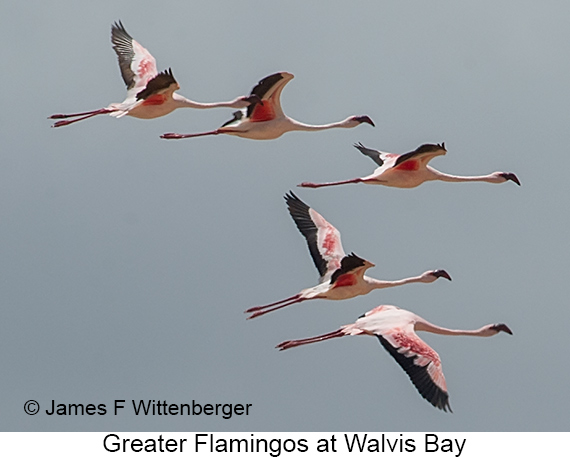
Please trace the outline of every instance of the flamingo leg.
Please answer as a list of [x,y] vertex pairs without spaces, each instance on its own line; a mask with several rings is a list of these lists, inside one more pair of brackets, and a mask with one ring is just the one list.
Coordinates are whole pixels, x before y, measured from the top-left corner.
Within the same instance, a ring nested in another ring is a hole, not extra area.
[[289,340],[281,343],[276,346],[279,350],[285,350],[294,347],[307,344],[323,341],[329,339],[345,336],[347,335],[339,328],[338,330],[325,334],[319,336],[296,340]]
[[245,313],[247,313],[254,312],[281,304],[291,300],[295,300],[299,298],[301,294],[297,294],[293,296],[276,302],[271,303],[266,305],[253,307],[246,310]]
[[252,319],[258,317],[265,314],[282,308],[293,304],[299,303],[306,300],[308,300],[304,298],[298,298],[284,303],[278,306],[276,306],[272,308],[260,311],[255,312],[246,319]]
[[320,187],[333,186],[352,183],[358,183],[363,182],[362,178],[356,178],[352,179],[341,181],[322,183],[318,183],[304,182],[300,184],[298,184],[298,187],[318,188]]
[[69,125],[79,121],[87,119],[97,115],[110,113],[117,110],[112,110],[105,108],[86,113],[82,113],[70,115],[54,115],[49,118],[54,119],[81,116],[76,119],[59,121],[53,124],[52,127],[59,127]]
[[220,129],[216,129],[216,130],[206,132],[191,134],[166,133],[160,136],[160,138],[165,139],[180,139],[197,137],[211,135],[217,135],[224,132],[220,131]]
[[69,114],[55,114],[48,117],[48,119],[64,119],[72,117],[87,116],[85,115],[99,114],[103,111],[107,110],[107,108],[103,108],[101,109],[84,112]]

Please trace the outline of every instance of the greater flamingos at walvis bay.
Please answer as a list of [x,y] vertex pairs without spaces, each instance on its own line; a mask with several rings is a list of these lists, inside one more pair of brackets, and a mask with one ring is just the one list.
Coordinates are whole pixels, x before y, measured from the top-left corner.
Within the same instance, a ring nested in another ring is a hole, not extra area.
[[277,348],[284,350],[298,346],[350,335],[367,335],[376,336],[382,345],[395,359],[408,375],[410,379],[420,394],[424,398],[434,406],[444,411],[451,410],[449,403],[449,397],[439,355],[429,346],[417,336],[416,331],[424,331],[443,335],[489,337],[504,331],[512,336],[512,332],[506,324],[490,324],[475,330],[459,330],[449,329],[432,324],[412,312],[390,305],[381,305],[367,312],[352,324],[346,325],[335,331],[315,337],[303,339],[286,341],[279,344]]
[[316,299],[343,300],[366,294],[375,289],[380,289],[412,283],[431,283],[440,278],[452,279],[445,270],[429,270],[418,276],[392,281],[374,279],[363,274],[367,269],[374,266],[374,264],[357,256],[353,253],[346,255],[342,247],[340,234],[336,228],[328,222],[317,212],[300,200],[293,192],[284,197],[290,213],[298,228],[306,239],[314,263],[320,274],[320,281],[318,285],[304,290],[289,298],[263,306],[258,306],[248,309],[245,313],[252,313],[247,319],[254,318],[275,310],[303,301]]
[[72,120],[57,121],[52,127],[59,127],[67,125],[101,114],[107,114],[118,118],[128,115],[136,118],[151,119],[166,115],[178,108],[191,108],[202,109],[224,107],[238,109],[246,107],[254,100],[258,100],[257,96],[241,96],[230,102],[202,103],[192,101],[174,92],[180,88],[170,69],[158,74],[155,58],[143,47],[129,35],[120,21],[112,25],[111,36],[113,47],[118,57],[118,61],[122,77],[127,87],[127,97],[122,103],[112,103],[108,107],[96,110],[72,114],[54,114],[48,118],[55,119],[77,118]]
[[260,101],[254,101],[248,108],[234,113],[234,117],[215,130],[199,133],[187,134],[167,133],[160,136],[165,139],[180,139],[211,135],[226,134],[233,135],[244,138],[259,140],[268,140],[275,139],[290,131],[317,131],[335,128],[353,128],[364,122],[374,126],[373,121],[366,115],[349,117],[343,121],[320,125],[313,125],[302,123],[290,118],[284,114],[281,107],[280,96],[284,87],[294,76],[287,72],[279,72],[266,77],[260,81],[252,90],[251,97],[259,97]]
[[413,151],[400,155],[367,148],[360,143],[354,145],[361,153],[369,157],[380,166],[372,174],[364,177],[332,182],[321,183],[303,182],[297,186],[315,188],[354,183],[374,184],[402,188],[415,188],[424,182],[437,180],[451,182],[471,182],[476,181],[494,183],[502,183],[510,180],[520,186],[520,181],[514,173],[504,172],[495,172],[488,175],[478,176],[457,176],[440,172],[429,166],[428,162],[435,157],[446,154],[445,144],[423,144]]

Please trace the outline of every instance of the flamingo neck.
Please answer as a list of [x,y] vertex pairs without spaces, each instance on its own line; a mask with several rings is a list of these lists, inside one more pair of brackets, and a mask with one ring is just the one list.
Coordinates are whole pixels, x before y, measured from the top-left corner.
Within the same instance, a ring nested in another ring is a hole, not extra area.
[[289,118],[290,130],[303,131],[318,131],[336,128],[350,128],[354,126],[350,121],[350,119],[343,120],[343,121],[326,124],[317,125],[307,124]]
[[427,168],[432,172],[433,177],[432,178],[433,180],[437,180],[449,182],[484,182],[495,183],[499,182],[496,176],[491,175],[475,176],[459,176],[443,173],[430,167]]
[[370,290],[387,288],[392,287],[408,284],[410,283],[421,282],[421,276],[407,278],[391,281],[384,280],[380,280],[366,276],[364,276],[364,281],[367,285]]
[[487,327],[481,327],[480,329],[472,330],[462,330],[450,329],[432,324],[424,320],[420,320],[415,323],[415,329],[419,331],[426,331],[432,333],[443,335],[458,336],[471,336],[482,337],[491,336],[492,333],[487,332]]
[[206,103],[196,102],[188,99],[176,93],[174,93],[172,97],[175,104],[177,108],[186,108],[203,109],[207,109],[221,107],[228,107],[230,108],[235,107],[235,101],[227,102],[222,102]]

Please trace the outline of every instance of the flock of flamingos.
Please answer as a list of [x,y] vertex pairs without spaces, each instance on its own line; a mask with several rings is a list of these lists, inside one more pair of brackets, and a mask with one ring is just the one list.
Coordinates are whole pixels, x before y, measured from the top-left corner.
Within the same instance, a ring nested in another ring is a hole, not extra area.
[[[108,114],[118,118],[126,115],[144,119],[151,119],[166,115],[178,108],[204,109],[222,107],[237,109],[232,118],[217,129],[205,132],[188,134],[166,133],[160,138],[177,139],[223,134],[258,140],[269,140],[277,138],[289,131],[316,131],[337,128],[353,128],[363,123],[375,125],[367,115],[351,116],[339,122],[320,125],[304,124],[283,114],[280,102],[281,92],[294,75],[286,72],[275,73],[259,81],[248,96],[242,96],[228,102],[202,103],[192,101],[176,93],[179,87],[170,69],[159,73],[153,56],[130,36],[120,21],[112,26],[111,39],[127,89],[126,99],[120,103],[113,103],[105,108],[72,114],[54,114],[49,119],[60,119],[52,127],[61,127],[102,114]],[[475,330],[461,330],[449,329],[432,324],[412,312],[389,305],[381,305],[360,316],[355,322],[323,335],[280,343],[277,348],[283,350],[302,345],[350,335],[374,335],[406,372],[422,397],[439,409],[451,411],[447,389],[439,355],[416,335],[416,331],[425,331],[443,335],[492,336],[502,332],[513,334],[506,324],[489,324]],[[336,228],[291,192],[285,196],[288,209],[301,234],[305,237],[312,258],[321,278],[318,284],[281,301],[248,309],[250,319],[293,304],[316,299],[342,300],[369,293],[373,290],[413,283],[431,283],[439,278],[452,279],[445,270],[431,270],[417,276],[394,281],[377,280],[364,274],[374,264],[352,253],[347,256],[342,248],[340,234]],[[445,144],[423,144],[413,151],[402,154],[392,154],[368,148],[359,143],[355,145],[356,149],[373,160],[378,167],[368,176],[332,182],[318,183],[304,182],[298,186],[314,188],[352,183],[373,184],[411,189],[426,181],[437,180],[451,182],[479,181],[493,183],[512,181],[520,185],[517,175],[507,172],[496,172],[482,176],[457,176],[440,172],[427,164],[435,157],[446,154]]]

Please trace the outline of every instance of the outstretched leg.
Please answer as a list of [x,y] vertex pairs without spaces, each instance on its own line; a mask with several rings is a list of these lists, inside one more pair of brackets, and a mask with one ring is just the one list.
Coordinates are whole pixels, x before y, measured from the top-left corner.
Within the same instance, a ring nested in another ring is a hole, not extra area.
[[170,133],[166,133],[160,136],[160,138],[165,139],[180,139],[197,137],[211,135],[217,135],[225,132],[223,132],[218,129],[212,131],[192,134],[184,134]]
[[[287,306],[305,301],[308,298],[300,298],[300,294],[299,294],[284,300],[267,305],[258,307],[251,308],[245,312],[254,312],[246,319],[252,319],[273,311],[280,309]],[[280,306],[274,306],[278,304]]]
[[300,184],[298,184],[298,187],[318,188],[320,187],[333,186],[352,183],[358,183],[363,182],[363,178],[353,178],[355,179],[351,179],[342,181],[332,182],[322,183],[318,183],[304,182]]
[[288,301],[298,299],[300,296],[300,294],[297,294],[293,296],[282,300],[265,305],[253,307],[246,310],[245,313],[255,312],[264,309],[275,306],[275,305],[279,305]]
[[118,110],[103,108],[98,110],[87,112],[71,114],[56,114],[49,117],[49,119],[65,119],[71,117],[77,117],[77,119],[69,120],[59,121],[53,124],[52,127],[59,127],[68,125],[97,115],[110,113]]
[[338,329],[338,330],[325,334],[318,336],[308,338],[304,339],[294,340],[289,340],[281,343],[276,346],[279,350],[285,350],[294,347],[307,344],[323,341],[329,339],[341,337],[346,336],[342,329]]

